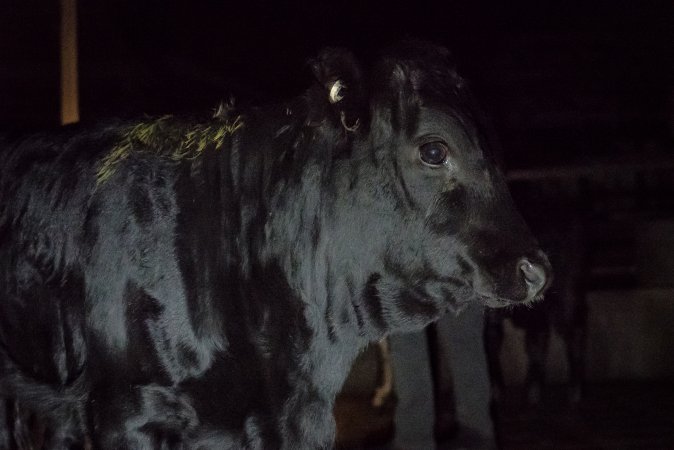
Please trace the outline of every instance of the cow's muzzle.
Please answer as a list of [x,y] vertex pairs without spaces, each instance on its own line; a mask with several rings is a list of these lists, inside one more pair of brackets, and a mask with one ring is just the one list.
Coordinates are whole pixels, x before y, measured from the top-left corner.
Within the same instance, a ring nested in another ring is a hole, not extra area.
[[490,307],[505,307],[523,303],[530,303],[542,299],[545,292],[552,282],[552,268],[548,259],[544,252],[532,245],[529,250],[514,252],[505,255],[496,251],[486,251],[478,252],[479,259],[474,257],[471,261],[475,268],[471,286],[476,294]]

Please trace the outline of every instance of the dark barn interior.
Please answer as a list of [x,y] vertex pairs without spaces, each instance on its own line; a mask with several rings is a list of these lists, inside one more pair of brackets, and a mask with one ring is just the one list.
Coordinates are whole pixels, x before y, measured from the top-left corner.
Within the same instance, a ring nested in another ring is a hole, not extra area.
[[[209,111],[234,95],[239,103],[258,104],[297,95],[312,79],[305,62],[324,46],[345,46],[365,61],[383,46],[407,36],[428,39],[450,47],[459,65],[491,119],[510,186],[520,209],[556,264],[557,278],[547,302],[575,302],[568,310],[551,308],[525,317],[501,316],[488,319],[485,336],[496,333],[501,340],[487,349],[500,368],[501,386],[492,410],[499,446],[504,449],[674,449],[674,226],[674,6],[668,1],[616,1],[602,0],[552,2],[525,0],[498,2],[456,0],[444,2],[215,2],[5,0],[0,7],[0,129],[56,128],[62,121],[63,102],[74,101],[62,92],[62,57],[77,61],[77,117],[84,123],[108,118]],[[372,347],[359,358],[336,406],[339,448],[386,448],[395,433],[396,389],[376,408],[370,400],[384,372],[378,347]],[[431,366],[435,387],[428,392],[435,411],[435,431],[442,448],[450,448],[457,425],[452,415],[451,388],[443,384],[442,328],[436,328],[424,356]],[[63,49],[63,7],[76,4],[76,45]],[[533,347],[543,348],[539,367],[531,368]],[[531,369],[545,374],[542,386],[531,385]]]

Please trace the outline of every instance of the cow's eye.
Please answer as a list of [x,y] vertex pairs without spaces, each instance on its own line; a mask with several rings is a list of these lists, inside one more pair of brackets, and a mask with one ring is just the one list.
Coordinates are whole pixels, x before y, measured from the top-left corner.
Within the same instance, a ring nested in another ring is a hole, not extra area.
[[448,154],[448,147],[444,142],[438,141],[430,142],[424,144],[419,147],[419,154],[422,161],[429,165],[435,166],[442,165],[446,161]]

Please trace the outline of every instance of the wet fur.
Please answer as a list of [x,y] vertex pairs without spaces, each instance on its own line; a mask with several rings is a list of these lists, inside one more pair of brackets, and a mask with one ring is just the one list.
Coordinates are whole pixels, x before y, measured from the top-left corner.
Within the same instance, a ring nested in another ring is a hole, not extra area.
[[[318,82],[295,100],[262,108],[222,111],[217,117],[200,119],[164,118],[150,140],[132,134],[144,121],[111,123],[92,128],[74,126],[52,133],[4,138],[0,160],[0,396],[37,414],[47,427],[45,448],[80,448],[86,445],[104,449],[185,448],[195,449],[331,448],[335,431],[331,407],[354,358],[366,343],[394,332],[419,329],[462,302],[479,300],[472,291],[480,284],[496,298],[518,299],[526,292],[520,274],[500,269],[521,255],[539,255],[538,247],[511,206],[505,185],[487,151],[481,147],[477,125],[467,105],[471,102],[444,49],[421,43],[407,43],[383,57],[366,78],[348,52],[328,49],[312,64]],[[414,159],[416,134],[425,121],[458,143],[455,156],[463,167],[450,184],[443,172],[429,172]],[[236,117],[243,125],[208,143],[191,158],[172,158],[185,135],[175,130],[203,130]],[[344,99],[330,103],[328,92],[336,78],[348,87]],[[0,427],[0,449],[13,439],[11,426]],[[123,157],[106,166],[115,150],[128,143]],[[454,195],[441,193],[456,185]]]

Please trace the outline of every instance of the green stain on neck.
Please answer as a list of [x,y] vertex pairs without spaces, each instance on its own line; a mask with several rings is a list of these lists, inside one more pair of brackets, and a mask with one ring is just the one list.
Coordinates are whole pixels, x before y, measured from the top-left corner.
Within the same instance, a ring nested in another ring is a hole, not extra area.
[[245,125],[240,115],[232,121],[224,120],[214,120],[210,122],[191,125],[187,125],[173,121],[171,116],[163,116],[159,118],[142,122],[121,129],[121,138],[102,160],[96,174],[97,185],[104,183],[113,175],[118,165],[136,151],[152,152],[175,161],[197,158],[208,148],[220,149],[224,144],[227,137],[232,135]]

